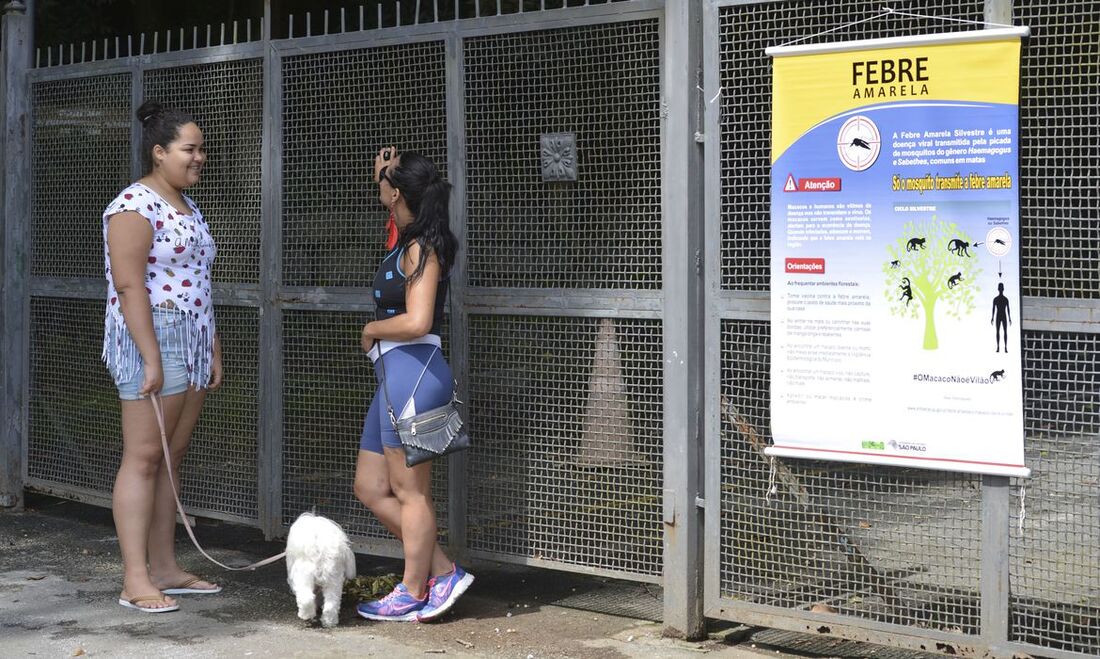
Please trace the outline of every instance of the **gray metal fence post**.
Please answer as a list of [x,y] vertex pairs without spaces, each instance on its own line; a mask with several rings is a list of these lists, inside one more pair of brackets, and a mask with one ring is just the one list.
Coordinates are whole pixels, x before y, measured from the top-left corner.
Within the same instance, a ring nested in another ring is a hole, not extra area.
[[257,472],[258,476],[257,511],[260,525],[268,539],[277,536],[282,524],[283,381],[282,372],[283,340],[282,327],[283,315],[278,296],[282,280],[282,82],[281,58],[271,45],[272,12],[270,0],[266,0],[263,28],[264,56],[263,127],[261,238],[259,373],[259,435],[257,443]]
[[[448,146],[447,144],[449,178],[453,186],[452,199],[453,227],[460,246],[465,245],[466,233],[466,162],[463,40],[455,34],[446,41],[446,77]],[[450,305],[451,357],[452,367],[458,381],[460,400],[469,401],[468,313],[465,302],[466,278],[466,251],[460,248],[456,264],[452,273]],[[452,553],[461,556],[466,549],[467,493],[467,457],[464,451],[448,457],[448,547]]]
[[1009,630],[1009,589],[1010,579],[1009,568],[1010,480],[1005,476],[983,476],[982,483],[981,620],[981,635],[990,648],[997,649],[1007,643]]
[[131,104],[130,111],[127,116],[130,122],[131,130],[131,178],[135,181],[144,176],[141,148],[142,138],[142,124],[136,119],[136,113],[145,99],[144,84],[144,71],[139,63],[135,61],[129,67],[131,75]]
[[700,84],[702,71],[702,2],[667,2],[664,17],[662,87],[663,144],[662,149],[662,186],[664,314],[664,621],[669,628],[689,638],[699,638],[704,632],[703,604],[702,515],[698,506],[701,490],[703,358],[703,152],[696,138],[701,128]]
[[30,90],[27,81],[33,49],[33,12],[26,3],[15,0],[4,5],[2,21],[2,44],[0,74],[0,139],[2,143],[2,201],[0,207],[2,214],[2,258],[0,268],[2,279],[0,334],[0,354],[3,360],[2,389],[0,393],[0,508],[22,509],[25,466],[25,450],[28,430],[26,405],[29,376],[29,287],[30,142],[31,122]]
[[[983,476],[982,485],[981,617],[981,636],[991,649],[1001,648],[1009,641],[1010,595],[1010,478],[998,476]],[[1012,24],[1013,0],[985,0],[985,20],[991,23]]]
[[1010,24],[1013,22],[1013,0],[985,0],[985,20],[991,23]]

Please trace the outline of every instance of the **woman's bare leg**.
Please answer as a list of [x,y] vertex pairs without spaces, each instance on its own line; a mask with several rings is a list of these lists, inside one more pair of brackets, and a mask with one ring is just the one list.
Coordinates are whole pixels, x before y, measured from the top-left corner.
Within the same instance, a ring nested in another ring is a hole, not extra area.
[[[399,539],[403,540],[401,525],[402,510],[400,502],[390,487],[386,458],[381,454],[366,450],[360,450],[357,460],[354,488],[357,498],[375,514],[385,527]],[[431,576],[445,574],[451,570],[452,565],[433,536],[433,545],[431,567]]]
[[[151,402],[145,399],[136,401],[120,400],[123,441],[123,455],[113,490],[112,510],[124,566],[124,577],[122,595],[124,599],[153,595],[160,591],[150,578],[147,563],[149,556],[149,535],[154,515],[157,480],[163,459],[158,426]],[[176,425],[183,405],[183,396],[172,396],[162,400],[166,424]],[[170,605],[175,603],[170,597],[166,599]],[[164,605],[148,604],[156,609]]]
[[437,545],[437,531],[434,508],[430,493],[431,477],[431,462],[425,462],[410,468],[405,465],[405,454],[401,448],[384,448],[391,487],[401,506],[400,526],[405,559],[405,565],[403,583],[411,595],[422,599],[427,593],[427,582],[432,570],[434,549]]
[[[154,584],[163,589],[180,585],[194,577],[178,566],[175,553],[176,507],[167,473],[162,460],[156,485],[153,516],[149,532],[148,551],[150,576]],[[206,390],[190,387],[182,394],[170,398],[182,398],[182,409],[175,424],[171,426],[166,425],[173,468],[173,477],[178,488],[180,481],[180,467],[185,457],[206,396]],[[213,588],[214,584],[199,580],[191,586],[200,589]]]

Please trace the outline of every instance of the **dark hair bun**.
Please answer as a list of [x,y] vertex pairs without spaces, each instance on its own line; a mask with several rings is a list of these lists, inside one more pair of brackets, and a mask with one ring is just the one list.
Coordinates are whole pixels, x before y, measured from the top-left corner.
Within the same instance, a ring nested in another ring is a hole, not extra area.
[[147,100],[136,110],[136,115],[139,121],[144,124],[154,117],[163,113],[165,108],[161,103],[155,100]]

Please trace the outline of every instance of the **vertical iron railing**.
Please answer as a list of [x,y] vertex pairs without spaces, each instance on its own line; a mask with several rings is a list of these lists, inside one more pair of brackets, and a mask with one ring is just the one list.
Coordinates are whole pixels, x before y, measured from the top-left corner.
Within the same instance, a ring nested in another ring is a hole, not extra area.
[[29,306],[28,285],[30,185],[30,129],[32,111],[26,73],[30,68],[30,57],[33,46],[33,22],[25,3],[16,0],[5,4],[0,25],[3,32],[0,43],[0,145],[2,180],[0,194],[0,312],[4,315],[0,327],[0,483],[0,508],[22,509],[23,487],[26,469],[27,385],[29,366]]

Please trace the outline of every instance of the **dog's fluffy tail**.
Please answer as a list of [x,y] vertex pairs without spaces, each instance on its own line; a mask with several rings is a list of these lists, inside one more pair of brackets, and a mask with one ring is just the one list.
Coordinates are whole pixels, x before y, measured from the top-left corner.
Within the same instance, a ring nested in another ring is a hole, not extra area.
[[288,574],[292,564],[302,561],[313,567],[309,569],[326,571],[331,575],[338,574],[347,579],[355,578],[357,572],[355,556],[350,547],[349,541],[340,526],[331,520],[304,511],[291,526],[287,538]]
[[[327,553],[329,562],[342,559],[344,572],[352,579],[355,575],[355,558],[347,539],[340,526],[331,520],[304,511],[290,528],[287,540],[288,549],[293,548],[298,557],[306,560],[315,565],[321,565]],[[341,545],[339,549],[333,546],[333,541],[338,541]]]
[[354,579],[357,573],[356,560],[354,553],[348,544],[345,544],[343,548],[345,560],[345,579]]

